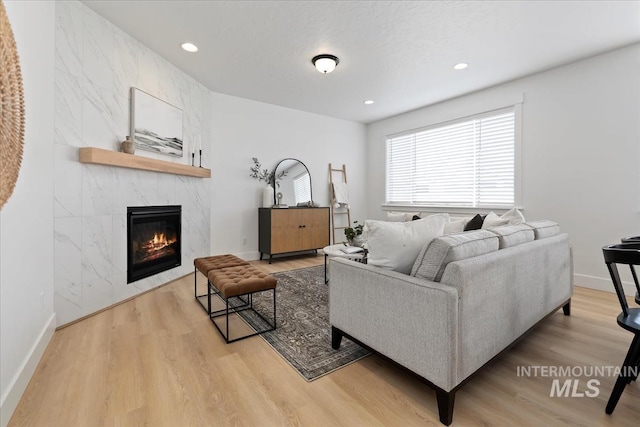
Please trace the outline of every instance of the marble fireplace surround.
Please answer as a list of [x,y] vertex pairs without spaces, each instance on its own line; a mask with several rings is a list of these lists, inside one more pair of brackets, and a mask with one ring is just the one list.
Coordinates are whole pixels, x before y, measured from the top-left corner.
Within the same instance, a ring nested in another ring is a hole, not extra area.
[[[208,180],[125,169],[80,166],[81,179],[79,193],[82,214],[55,218],[54,227],[54,277],[55,307],[60,325],[67,323],[190,273],[193,258],[206,255],[209,251],[209,197]],[[127,206],[151,206],[155,205],[182,205],[182,266],[127,284]]]
[[[204,144],[211,139],[211,95],[210,91],[137,41],[77,1],[56,2],[55,107],[54,172],[54,306],[59,326],[63,325],[176,279],[192,272],[193,258],[207,255],[210,251],[210,205],[211,179],[79,162],[79,148],[93,147],[115,152],[129,132],[129,87],[137,87],[183,109],[185,142],[200,137]],[[182,265],[127,285],[127,206],[182,205]],[[173,158],[159,154],[136,152],[135,157],[139,156],[184,165],[190,164],[187,158]],[[203,165],[209,165],[208,150],[203,150]]]

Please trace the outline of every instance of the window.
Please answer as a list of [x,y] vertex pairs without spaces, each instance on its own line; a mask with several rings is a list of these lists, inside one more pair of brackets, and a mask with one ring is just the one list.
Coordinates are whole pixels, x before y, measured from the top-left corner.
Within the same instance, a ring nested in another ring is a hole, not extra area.
[[307,202],[311,201],[311,194],[309,173],[305,172],[293,178],[294,187],[294,191],[296,202],[296,204],[301,203]]
[[515,142],[516,116],[514,107],[491,112],[394,136],[387,137],[386,192],[386,205],[414,205],[440,207],[485,207],[489,208],[513,207],[515,203]]

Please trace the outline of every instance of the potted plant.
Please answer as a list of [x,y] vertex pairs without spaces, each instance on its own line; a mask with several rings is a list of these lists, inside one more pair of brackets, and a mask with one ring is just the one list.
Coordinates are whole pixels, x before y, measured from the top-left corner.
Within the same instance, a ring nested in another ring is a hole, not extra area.
[[254,166],[250,168],[251,173],[250,177],[256,179],[260,182],[264,181],[267,185],[263,190],[263,207],[271,207],[274,203],[274,186],[279,187],[279,181],[287,175],[287,171],[283,171],[275,175],[275,170],[270,172],[268,169],[262,169],[261,164],[257,158],[253,157],[252,159]]
[[344,233],[350,246],[362,246],[364,242],[362,236],[364,224],[358,224],[358,221],[353,221],[354,227],[348,227],[344,229]]

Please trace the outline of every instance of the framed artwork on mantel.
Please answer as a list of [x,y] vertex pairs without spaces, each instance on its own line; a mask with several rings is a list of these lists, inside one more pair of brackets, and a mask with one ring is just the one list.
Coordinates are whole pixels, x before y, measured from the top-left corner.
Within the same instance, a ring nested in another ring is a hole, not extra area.
[[182,110],[137,88],[131,87],[131,99],[130,134],[134,138],[137,149],[145,150],[181,158],[183,154],[183,129]]

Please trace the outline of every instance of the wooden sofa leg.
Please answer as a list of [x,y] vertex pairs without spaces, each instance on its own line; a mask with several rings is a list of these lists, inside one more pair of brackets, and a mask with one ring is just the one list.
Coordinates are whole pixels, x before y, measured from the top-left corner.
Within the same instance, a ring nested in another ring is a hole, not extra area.
[[571,308],[571,300],[570,300],[562,307],[564,315],[566,316],[570,316]]
[[342,331],[337,328],[333,326],[332,327],[332,348],[336,350],[339,349],[343,335]]
[[447,392],[443,390],[438,388],[436,389],[436,393],[439,415],[440,422],[447,426],[452,423],[455,394],[455,391]]

